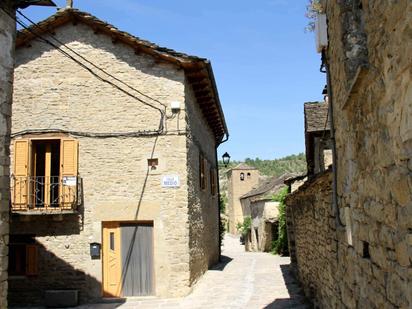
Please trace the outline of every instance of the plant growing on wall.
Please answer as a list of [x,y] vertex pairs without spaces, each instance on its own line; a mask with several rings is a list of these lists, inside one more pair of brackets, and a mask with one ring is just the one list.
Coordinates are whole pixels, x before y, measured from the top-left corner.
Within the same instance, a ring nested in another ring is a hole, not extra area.
[[272,242],[272,253],[283,255],[288,255],[289,253],[288,248],[288,244],[286,224],[286,206],[284,202],[286,197],[288,193],[288,187],[285,187],[280,191],[273,197],[273,201],[279,202],[279,207],[278,205],[279,213],[278,234],[278,238]]
[[[226,218],[222,216],[220,216],[219,229],[219,234],[220,246],[224,245],[223,244],[223,241],[226,230],[226,226],[227,222]],[[225,203],[224,199],[221,194],[219,197],[219,203],[220,213],[223,214],[224,214],[225,208]]]
[[228,200],[226,193],[227,192],[221,192],[220,197],[219,203],[220,209],[220,213],[225,214],[226,212],[226,207]]
[[323,12],[323,8],[320,2],[320,0],[309,0],[309,2],[306,7],[306,12],[305,16],[309,19],[308,25],[304,29],[309,32],[313,32],[315,29],[315,21],[317,17],[318,14]]
[[250,231],[251,229],[251,218],[252,217],[248,216],[246,218],[245,216],[243,223],[238,223],[237,226],[237,230],[241,233],[243,237],[246,237]]

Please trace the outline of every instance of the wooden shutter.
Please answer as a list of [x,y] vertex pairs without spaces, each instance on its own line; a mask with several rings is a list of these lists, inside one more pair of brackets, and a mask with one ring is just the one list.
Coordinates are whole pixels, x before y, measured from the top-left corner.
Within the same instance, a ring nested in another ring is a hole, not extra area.
[[203,191],[206,187],[206,177],[205,172],[206,169],[205,164],[205,160],[202,154],[199,155],[199,160],[200,178],[200,187]]
[[38,274],[38,254],[37,245],[33,244],[29,245],[26,245],[26,275],[29,276],[34,276]]
[[216,194],[216,170],[213,168],[211,168],[210,171],[210,181],[211,189],[211,193],[214,197]]
[[60,175],[61,179],[60,194],[61,208],[72,209],[77,199],[77,186],[78,164],[78,141],[71,139],[61,139],[60,164],[61,162]]
[[29,169],[29,139],[19,139],[14,142],[14,158],[13,175],[15,176],[13,185],[12,186],[12,201],[13,209],[19,210],[20,209],[26,209],[28,203]]

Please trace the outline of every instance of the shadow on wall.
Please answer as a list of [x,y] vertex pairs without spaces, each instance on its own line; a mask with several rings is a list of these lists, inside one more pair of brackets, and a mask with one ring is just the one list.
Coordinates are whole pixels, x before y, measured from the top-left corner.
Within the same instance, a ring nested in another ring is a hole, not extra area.
[[[58,257],[41,244],[36,241],[37,253],[36,274],[28,275],[21,274],[9,276],[9,290],[8,299],[10,307],[17,306],[24,306],[43,305],[46,303],[45,294],[45,290],[79,290],[79,303],[96,302],[100,300],[101,292],[101,283],[95,278],[76,268],[71,265],[66,261]],[[124,302],[124,300],[119,299],[118,302]],[[112,304],[117,306],[120,304]]]
[[285,265],[280,265],[283,277],[288,290],[289,298],[280,298],[275,300],[270,304],[264,307],[268,309],[271,308],[296,308],[300,309],[309,308],[314,308],[307,300],[303,295],[303,291],[298,282],[294,277],[291,270],[291,266],[288,264],[283,264]]

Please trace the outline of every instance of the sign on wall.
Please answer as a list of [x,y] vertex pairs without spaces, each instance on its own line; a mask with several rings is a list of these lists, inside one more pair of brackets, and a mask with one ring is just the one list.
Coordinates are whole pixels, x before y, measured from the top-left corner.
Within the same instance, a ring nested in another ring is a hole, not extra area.
[[173,188],[180,187],[180,180],[178,175],[163,175],[162,178],[161,183],[162,187],[169,188]]
[[76,186],[77,182],[77,177],[75,176],[64,176],[63,179],[63,185],[68,186]]

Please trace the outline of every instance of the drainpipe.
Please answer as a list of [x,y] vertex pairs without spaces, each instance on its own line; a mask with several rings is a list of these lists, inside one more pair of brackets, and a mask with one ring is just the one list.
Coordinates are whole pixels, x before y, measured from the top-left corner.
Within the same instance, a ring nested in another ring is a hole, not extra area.
[[220,228],[221,222],[220,203],[220,197],[221,199],[220,193],[219,168],[218,161],[218,157],[217,150],[219,146],[227,141],[229,137],[229,135],[230,134],[226,133],[226,137],[218,143],[216,144],[215,151],[215,159],[217,166],[216,170],[217,178],[217,186],[218,206],[218,230],[219,236],[218,240],[219,244],[218,249],[219,247],[218,255],[219,253],[219,262],[221,262],[221,245],[222,245],[220,241],[221,227]]
[[333,176],[332,189],[332,210],[336,217],[335,220],[338,227],[343,227],[345,226],[342,222],[340,218],[340,209],[338,204],[337,187],[337,156],[335,134],[334,122],[333,103],[333,92],[330,73],[329,63],[326,54],[325,49],[322,52],[322,65],[325,69],[325,71],[320,71],[326,73],[327,81],[328,103],[330,122],[330,127],[332,147],[332,172]]

